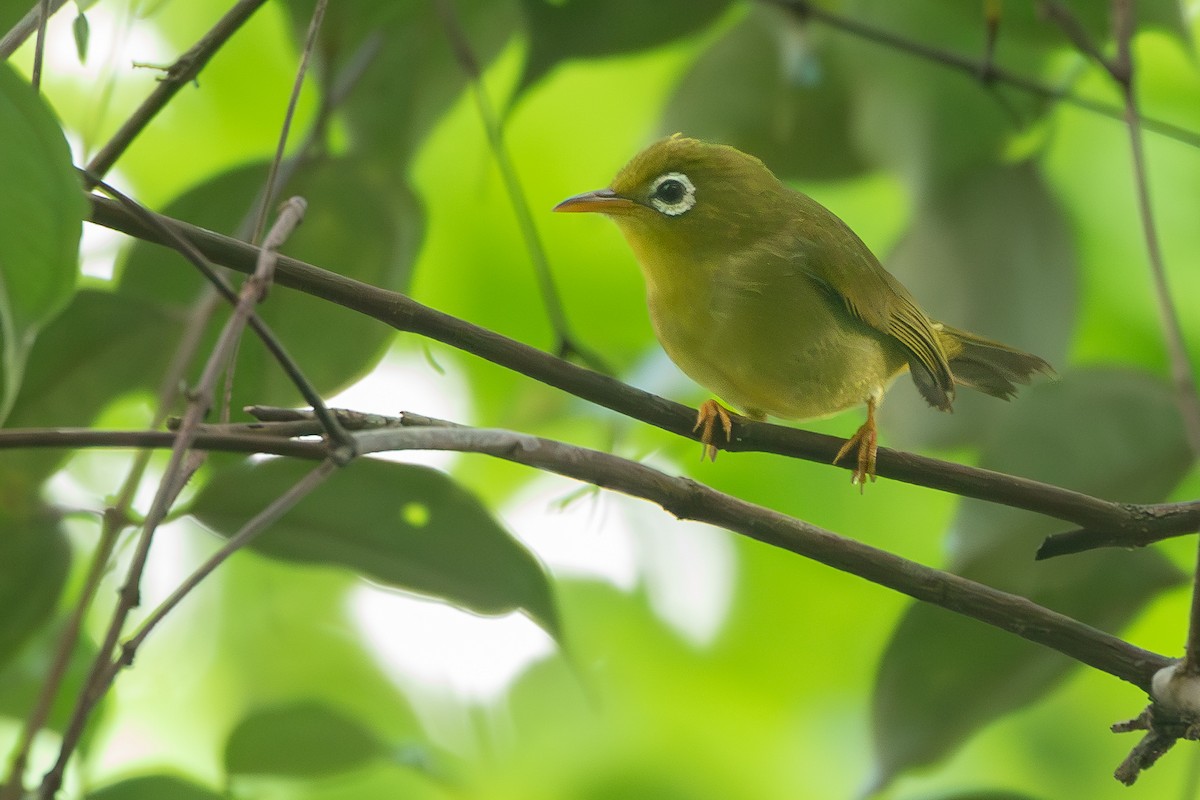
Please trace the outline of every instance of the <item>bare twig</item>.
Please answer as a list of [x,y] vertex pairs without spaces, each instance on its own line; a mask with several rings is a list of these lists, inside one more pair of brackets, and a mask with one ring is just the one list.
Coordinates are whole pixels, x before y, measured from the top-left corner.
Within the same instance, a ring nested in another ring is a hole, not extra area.
[[[166,218],[153,213],[112,187],[93,177],[91,181],[115,199],[114,205],[121,208],[145,230],[155,232],[153,240],[173,248],[190,261],[225,299],[236,304],[237,296],[227,281],[215,271],[202,252],[168,223]],[[306,401],[327,425],[326,433],[346,459],[353,458],[353,444],[327,409],[323,400],[276,337],[257,315],[251,314],[248,324]],[[259,249],[242,243],[255,254],[250,264],[257,264]],[[241,272],[251,272],[253,268],[248,265]],[[222,236],[229,241],[239,241]]]
[[66,4],[67,0],[35,0],[34,4],[21,20],[0,39],[0,60],[7,60],[24,42],[27,38],[41,27],[43,18],[47,18],[57,12],[62,6]]
[[[18,800],[24,793],[23,782],[30,749],[37,734],[44,726],[63,680],[83,622],[94,600],[120,534],[129,524],[129,512],[153,451],[143,448],[137,454],[113,504],[104,510],[99,536],[81,589],[58,639],[53,659],[38,690],[38,695],[27,716],[10,762],[9,782],[0,787],[0,800]],[[181,380],[199,348],[205,327],[215,306],[216,294],[207,286],[206,293],[197,302],[159,388],[157,409],[148,427],[155,430],[163,422],[178,392]]]
[[[0,450],[26,448],[74,449],[95,448],[140,449],[162,449],[172,447],[178,437],[175,432],[150,430],[132,431],[121,431],[58,427],[27,429],[0,429]],[[212,426],[201,426],[193,441],[194,449],[252,454],[261,453],[307,459],[321,459],[329,456],[329,448],[324,441],[296,441],[267,433],[257,433],[231,425],[226,433],[214,433]]]
[[314,469],[275,500],[234,534],[222,547],[193,572],[142,622],[137,631],[122,644],[120,657],[110,664],[102,679],[102,688],[106,689],[112,684],[121,669],[132,664],[138,649],[155,627],[193,590],[231,555],[248,544],[299,502],[324,482],[340,466],[333,459],[325,459]]
[[1057,0],[1037,0],[1037,6],[1044,16],[1059,27],[1067,38],[1079,52],[1107,70],[1110,68],[1108,61],[1083,25],[1072,10]]
[[[80,695],[64,732],[57,759],[44,778],[38,793],[47,800],[54,796],[61,784],[66,765],[81,737],[85,724],[96,704],[108,689],[112,655],[128,616],[139,603],[141,580],[155,533],[189,477],[200,466],[191,449],[197,427],[212,405],[218,379],[227,364],[242,330],[254,316],[253,308],[264,297],[274,270],[274,248],[262,248],[255,271],[244,283],[234,309],[208,359],[195,389],[188,394],[188,405],[160,483],[149,509],[118,596],[118,602]],[[290,201],[268,240],[276,247],[296,224],[303,211],[303,201]]]
[[[1135,69],[1132,54],[1132,37],[1135,29],[1132,4],[1126,0],[1111,0],[1113,30],[1117,51],[1116,56],[1110,59],[1103,54],[1071,11],[1058,0],[1041,0],[1042,6],[1079,50],[1106,70],[1121,90],[1124,100],[1137,202],[1151,276],[1168,353],[1177,401],[1193,456],[1200,456],[1200,398],[1175,304],[1171,295],[1151,201],[1140,117],[1134,79]],[[1188,634],[1182,671],[1200,675],[1200,551],[1198,551]]]
[[[276,282],[325,299],[373,317],[397,329],[423,335],[470,353],[630,417],[695,440],[695,410],[650,394],[420,304],[405,295],[381,289],[281,255]],[[1200,523],[1200,503],[1140,505],[1111,502],[1036,481],[882,448],[879,452],[877,470],[880,476],[1045,514],[1091,530],[1121,533],[1130,537],[1169,536],[1193,531]],[[735,418],[733,439],[725,449],[764,451],[828,464],[845,440],[798,429]],[[251,269],[258,251],[248,244],[177,221],[160,218],[166,225],[216,262],[242,272]],[[91,221],[153,242],[164,237],[114,203],[93,196]]]
[[209,31],[167,69],[150,94],[107,143],[96,153],[87,166],[87,172],[102,178],[117,160],[157,114],[181,88],[194,80],[221,46],[234,34],[266,0],[239,0]]
[[1151,203],[1140,118],[1133,83],[1123,83],[1137,199],[1149,264],[1171,369],[1171,375],[1189,443],[1194,454],[1200,457],[1200,398],[1175,304],[1168,283],[1161,247]]
[[279,171],[298,100],[319,30],[328,4],[328,0],[318,0],[314,8],[297,72],[287,106],[276,149],[257,211],[251,242],[259,242],[266,224],[267,211],[273,202],[279,188],[275,182]]
[[435,6],[456,58],[468,79],[489,144],[507,193],[536,276],[542,300],[556,339],[555,353],[564,358],[576,356],[586,365],[600,372],[611,374],[611,370],[600,356],[581,345],[571,331],[547,256],[517,172],[504,142],[502,124],[488,97],[481,67],[455,9],[454,0],[435,0]]
[[40,91],[42,70],[44,63],[46,30],[50,12],[50,0],[40,0],[34,59],[31,76],[31,84],[35,91]]
[[[912,40],[839,14],[811,0],[759,0],[783,8],[803,19],[812,19],[849,34],[944,66],[990,83],[1004,84],[1045,100],[1065,103],[1121,122],[1125,117],[1123,109],[1083,97],[1066,88],[1053,88],[994,64],[985,67],[985,63],[945,50]],[[1195,147],[1200,147],[1200,133],[1160,120],[1147,118],[1142,120],[1144,127],[1159,134]]]
[[1113,773],[1116,779],[1127,786],[1133,785],[1142,771],[1151,767],[1181,739],[1195,740],[1197,736],[1196,725],[1180,718],[1153,702],[1134,719],[1112,725],[1111,730],[1115,733],[1146,731],[1144,736]]

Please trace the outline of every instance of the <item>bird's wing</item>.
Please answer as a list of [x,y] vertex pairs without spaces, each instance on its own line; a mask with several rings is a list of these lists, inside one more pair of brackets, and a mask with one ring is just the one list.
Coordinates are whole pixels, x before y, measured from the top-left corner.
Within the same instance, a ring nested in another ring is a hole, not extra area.
[[905,287],[886,271],[858,236],[836,216],[805,196],[812,206],[805,209],[807,218],[792,228],[786,244],[801,271],[821,287],[841,300],[852,315],[898,341],[910,354],[909,363],[913,379],[921,393],[930,404],[944,410],[950,409],[954,394],[954,381],[945,352],[932,322]]

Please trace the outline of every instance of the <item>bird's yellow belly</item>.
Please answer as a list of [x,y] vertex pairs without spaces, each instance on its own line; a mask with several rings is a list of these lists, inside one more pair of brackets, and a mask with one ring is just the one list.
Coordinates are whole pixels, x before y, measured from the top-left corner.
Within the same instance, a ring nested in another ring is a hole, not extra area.
[[799,303],[795,297],[755,292],[732,300],[725,295],[715,304],[692,295],[692,305],[684,309],[662,297],[649,297],[652,320],[657,336],[669,356],[689,377],[738,409],[752,416],[768,415],[787,419],[804,420],[826,416],[863,403],[879,392],[905,367],[905,359],[897,344],[821,298]]

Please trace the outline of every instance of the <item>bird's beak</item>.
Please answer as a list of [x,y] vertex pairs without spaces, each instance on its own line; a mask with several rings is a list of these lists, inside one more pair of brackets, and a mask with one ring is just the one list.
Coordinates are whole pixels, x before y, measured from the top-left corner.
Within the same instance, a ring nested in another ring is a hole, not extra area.
[[634,202],[618,195],[611,189],[606,188],[576,195],[566,199],[554,207],[554,212],[597,212],[607,214],[616,214],[627,213],[636,206]]

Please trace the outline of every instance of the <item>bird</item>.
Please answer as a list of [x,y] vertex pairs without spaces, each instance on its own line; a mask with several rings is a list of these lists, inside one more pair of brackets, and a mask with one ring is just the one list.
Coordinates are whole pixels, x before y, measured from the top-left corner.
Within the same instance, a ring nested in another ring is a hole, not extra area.
[[958,385],[1008,400],[1037,373],[1055,374],[1043,358],[933,320],[844,221],[808,195],[781,182],[762,161],[733,147],[675,134],[654,142],[630,160],[606,188],[571,196],[553,208],[558,212],[597,212],[614,220],[642,270],[652,327],[665,352],[684,373],[717,397],[700,405],[696,423],[705,456],[715,460],[719,434],[732,441],[732,413],[722,401],[751,419],[814,420],[865,404],[866,420],[838,451],[834,465],[854,451],[852,481],[861,488],[875,478],[878,441],[876,414],[890,383],[907,370],[921,396],[934,408],[950,412]]

